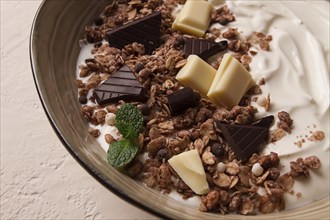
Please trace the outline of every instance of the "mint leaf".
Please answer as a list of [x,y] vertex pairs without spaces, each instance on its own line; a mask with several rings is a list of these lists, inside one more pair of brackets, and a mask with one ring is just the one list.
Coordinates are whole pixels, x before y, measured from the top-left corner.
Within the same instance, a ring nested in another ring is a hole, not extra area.
[[117,128],[126,140],[127,139],[133,139],[137,138],[140,133],[141,130],[143,125],[143,116],[141,112],[138,108],[131,104],[125,104],[117,111],[116,116],[116,120],[115,124]]
[[138,151],[139,147],[136,143],[131,140],[124,139],[124,140],[119,141],[111,143],[108,150],[107,155],[107,159],[110,165],[111,165],[116,168],[122,167],[128,164],[128,163],[132,161]]
[[138,108],[131,104],[124,104],[116,113],[116,119],[115,124],[117,128],[123,136],[124,138],[123,140],[111,143],[108,150],[107,155],[107,159],[110,165],[116,168],[121,168],[123,167],[133,160],[139,150],[139,146],[136,141],[139,135],[143,125],[143,117],[141,112]]

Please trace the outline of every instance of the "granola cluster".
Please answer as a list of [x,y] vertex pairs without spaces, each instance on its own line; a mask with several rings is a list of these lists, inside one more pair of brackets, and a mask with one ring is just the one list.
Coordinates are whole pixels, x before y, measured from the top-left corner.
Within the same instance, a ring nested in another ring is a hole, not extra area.
[[[178,3],[183,4],[186,0],[119,0],[114,2],[105,8],[101,16],[94,21],[94,25],[85,27],[85,37],[88,43],[93,43],[94,47],[91,52],[93,57],[85,60],[84,64],[80,66],[79,78],[76,82],[79,92],[79,101],[82,105],[82,113],[85,119],[93,125],[112,125],[117,109],[125,102],[121,101],[105,106],[98,105],[91,94],[94,88],[113,74],[124,64],[128,65],[147,92],[148,99],[145,103],[133,102],[141,111],[144,117],[145,128],[139,137],[140,155],[147,154],[149,159],[143,160],[138,155],[127,169],[130,176],[144,182],[147,186],[169,193],[173,188],[184,198],[195,196],[194,192],[184,183],[167,162],[169,158],[188,150],[197,149],[205,169],[210,190],[208,194],[201,196],[200,211],[218,212],[224,214],[232,212],[236,212],[244,215],[253,214],[258,210],[262,213],[269,213],[286,208],[283,197],[284,192],[292,192],[293,178],[301,175],[308,176],[310,170],[320,167],[320,161],[314,156],[303,159],[299,158],[290,164],[291,172],[281,175],[279,169],[279,156],[273,152],[268,155],[261,155],[255,154],[247,161],[237,160],[234,153],[224,139],[220,131],[216,130],[214,126],[214,121],[219,120],[234,124],[251,124],[256,120],[255,116],[257,109],[250,104],[261,97],[262,91],[260,85],[265,84],[265,79],[261,80],[259,84],[250,89],[242,99],[239,105],[230,110],[217,107],[206,99],[201,99],[198,106],[188,109],[180,115],[172,115],[167,103],[167,96],[183,87],[175,79],[176,74],[186,62],[182,49],[184,41],[183,35],[172,31],[171,26],[174,20],[171,14]],[[130,44],[121,49],[110,47],[108,43],[102,43],[107,31],[131,21],[148,15],[154,11],[162,11],[161,37],[162,43],[160,47],[156,49],[152,55],[145,54],[144,46],[137,43]],[[222,33],[217,29],[209,30],[204,37],[208,39],[215,39],[221,36],[229,41],[229,49],[238,60],[248,69],[253,56],[258,52],[251,50],[251,45],[258,45],[263,50],[268,51],[272,37],[256,32],[242,40],[237,29],[230,28]],[[278,128],[271,132],[269,141],[274,142],[282,138],[286,133],[290,133],[293,122],[288,113],[281,111],[278,115],[279,121]],[[212,23],[219,23],[224,26],[236,19],[227,7],[223,6],[212,14]],[[109,133],[103,137],[108,144],[121,139],[119,132],[115,137]],[[98,138],[101,134],[99,130],[91,128],[90,132],[93,137]],[[267,111],[270,106],[270,99],[269,94],[263,105]],[[219,68],[221,57],[211,64],[215,68]],[[312,136],[316,140],[320,139],[322,134],[318,133]]]

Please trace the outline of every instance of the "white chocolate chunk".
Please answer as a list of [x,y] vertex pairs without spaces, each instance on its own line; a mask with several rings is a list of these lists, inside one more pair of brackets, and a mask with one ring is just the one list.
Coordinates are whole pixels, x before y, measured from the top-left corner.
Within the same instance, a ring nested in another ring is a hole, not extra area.
[[205,32],[208,28],[211,20],[211,13],[213,9],[213,6],[209,3],[203,0],[188,0],[183,7],[182,11],[179,14],[176,18],[172,25],[172,29],[175,30],[198,37],[202,37],[205,33]]
[[215,104],[219,106],[225,106],[231,108],[237,105],[250,86],[254,84],[251,74],[244,68],[244,66],[231,55],[228,53],[224,55],[224,56],[209,91],[207,95],[211,101]]
[[187,151],[175,156],[168,160],[169,163],[176,172],[181,178],[195,193],[200,195],[205,194],[209,191],[209,187],[206,179],[206,175],[203,167],[202,162],[197,150],[193,150]]
[[208,0],[208,2],[214,6],[219,6],[225,3],[225,0]]
[[184,67],[180,70],[176,77],[176,78],[182,85],[187,86],[197,91],[201,94],[202,97],[207,98],[207,94],[214,78],[216,74],[216,70],[203,60],[199,57],[196,55],[190,55],[187,60],[187,62]]

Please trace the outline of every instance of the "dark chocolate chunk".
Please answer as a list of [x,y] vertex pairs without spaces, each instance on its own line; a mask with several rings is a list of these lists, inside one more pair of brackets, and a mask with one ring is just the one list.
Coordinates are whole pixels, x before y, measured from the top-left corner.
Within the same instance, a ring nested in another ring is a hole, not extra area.
[[228,124],[224,122],[219,121],[215,121],[215,125],[221,132],[238,159],[243,160],[247,160],[252,154],[257,152],[260,150],[260,146],[265,142],[268,136],[269,130],[269,126],[272,124],[271,119],[275,119],[273,116],[269,116],[262,119],[258,122],[256,124],[246,125],[232,124]]
[[135,76],[129,68],[129,67],[125,65],[103,83],[94,89],[93,95],[96,99],[99,104],[101,105],[121,100],[126,101],[146,101],[147,97],[146,97],[144,88],[136,78]]
[[127,45],[136,42],[144,45],[145,50],[146,54],[150,54],[159,46],[160,42],[159,40],[160,36],[161,12],[155,12],[151,14],[142,18],[138,19],[119,27],[115,28],[111,30],[106,33],[106,38],[109,43],[110,47],[115,47],[121,49]]
[[142,115],[146,116],[150,115],[150,109],[147,104],[141,104],[137,105],[137,106],[141,112],[142,114]]
[[272,115],[268,116],[267,116],[260,119],[255,122],[254,121],[251,125],[262,127],[269,128],[274,122],[274,116]]
[[179,113],[187,109],[195,106],[198,105],[200,98],[201,98],[199,94],[195,92],[190,88],[188,87],[186,87],[173,93],[169,95],[168,96],[168,102],[172,115],[178,114]]
[[218,43],[206,40],[185,37],[185,43],[184,48],[183,50],[186,57],[187,57],[192,54],[198,55],[201,59],[205,60],[219,52],[223,51],[223,50],[227,49],[228,45],[227,41],[223,41],[219,42]]

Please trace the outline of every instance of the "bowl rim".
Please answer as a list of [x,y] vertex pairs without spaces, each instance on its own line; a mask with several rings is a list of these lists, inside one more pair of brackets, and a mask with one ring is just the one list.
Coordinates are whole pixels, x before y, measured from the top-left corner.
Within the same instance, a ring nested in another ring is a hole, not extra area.
[[70,145],[61,134],[56,125],[46,105],[43,97],[39,87],[38,79],[35,67],[35,62],[37,55],[33,51],[33,47],[34,33],[36,25],[36,22],[41,11],[42,11],[47,0],[42,0],[34,16],[29,36],[29,55],[32,74],[37,93],[45,113],[50,124],[53,130],[65,148],[69,153],[84,169],[89,174],[95,179],[102,185],[109,190],[114,194],[125,201],[132,205],[141,209],[160,218],[167,219],[168,217],[163,213],[153,209],[133,199],[112,185],[107,183],[106,179],[101,172],[97,172],[82,158],[72,149]]
[[[134,206],[153,215],[162,219],[171,219],[172,215],[164,213],[157,209],[153,209],[144,204],[143,203],[133,199],[133,198],[115,186],[111,184],[105,176],[101,172],[97,172],[92,166],[87,163],[87,161],[74,151],[71,145],[67,141],[61,133],[58,128],[55,121],[54,121],[43,97],[42,91],[41,91],[39,86],[37,70],[35,66],[36,61],[38,56],[33,49],[34,43],[34,38],[36,26],[36,23],[40,14],[44,8],[45,4],[46,4],[52,0],[42,0],[34,16],[32,23],[29,36],[29,56],[32,73],[33,78],[37,93],[45,113],[48,120],[55,133],[65,148],[69,153],[84,169],[89,174],[95,179],[102,185],[109,190],[114,194],[125,201]],[[328,200],[330,199],[329,196],[318,201]],[[240,216],[245,218],[249,218],[251,216]],[[269,216],[271,219],[272,217],[276,218],[275,216]]]

